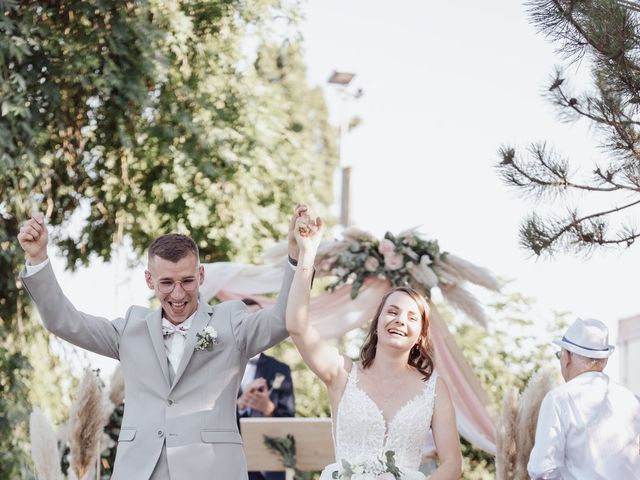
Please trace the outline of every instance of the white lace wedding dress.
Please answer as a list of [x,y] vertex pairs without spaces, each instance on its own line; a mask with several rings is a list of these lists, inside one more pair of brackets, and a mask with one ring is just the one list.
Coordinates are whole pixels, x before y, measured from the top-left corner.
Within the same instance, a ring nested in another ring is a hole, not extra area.
[[340,471],[344,459],[352,465],[359,465],[385,458],[385,452],[392,450],[395,454],[395,461],[402,474],[402,479],[410,480],[426,478],[418,469],[426,442],[435,399],[435,389],[437,374],[434,373],[426,383],[424,389],[398,410],[387,425],[381,410],[376,404],[358,385],[358,366],[355,362],[351,369],[345,390],[338,406],[334,419],[334,440],[336,463],[327,466],[322,472],[320,480],[333,480],[335,472]]

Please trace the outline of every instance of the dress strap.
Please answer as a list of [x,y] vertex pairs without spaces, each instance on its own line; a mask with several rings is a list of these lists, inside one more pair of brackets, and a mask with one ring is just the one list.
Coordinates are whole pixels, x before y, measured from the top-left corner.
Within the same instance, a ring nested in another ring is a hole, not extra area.
[[358,364],[356,361],[352,361],[352,365],[348,378],[348,383],[352,385],[356,385],[357,383],[357,378]]
[[429,394],[432,394],[435,398],[436,392],[435,392],[438,375],[434,370],[433,372],[427,383],[425,387],[425,391]]

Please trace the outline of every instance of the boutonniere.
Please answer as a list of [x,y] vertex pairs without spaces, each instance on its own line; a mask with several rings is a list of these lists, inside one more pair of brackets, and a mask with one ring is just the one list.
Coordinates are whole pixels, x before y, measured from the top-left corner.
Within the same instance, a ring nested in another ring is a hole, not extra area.
[[274,390],[278,390],[282,388],[282,385],[285,379],[285,375],[281,373],[276,373],[270,390],[272,391]]
[[195,347],[196,350],[203,350],[212,351],[214,346],[220,343],[218,339],[218,334],[216,330],[211,326],[206,326],[203,330],[197,333],[196,336],[197,341]]

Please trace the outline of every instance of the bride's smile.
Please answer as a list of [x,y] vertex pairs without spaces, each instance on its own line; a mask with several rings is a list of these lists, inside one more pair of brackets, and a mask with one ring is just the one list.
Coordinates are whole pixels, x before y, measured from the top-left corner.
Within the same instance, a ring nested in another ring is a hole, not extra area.
[[421,318],[418,306],[414,300],[409,296],[402,292],[395,292],[388,298],[379,318],[378,325],[378,333],[379,343],[382,339],[382,345],[386,344],[406,348],[410,348],[417,342],[422,326]]

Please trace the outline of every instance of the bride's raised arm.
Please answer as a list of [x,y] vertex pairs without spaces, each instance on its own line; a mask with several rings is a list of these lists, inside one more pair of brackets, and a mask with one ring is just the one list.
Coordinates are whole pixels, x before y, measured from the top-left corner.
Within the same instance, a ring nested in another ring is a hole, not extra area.
[[322,237],[323,225],[320,217],[313,221],[306,216],[302,216],[296,221],[294,234],[300,251],[298,263],[289,294],[286,313],[286,326],[293,341],[305,362],[310,368],[325,384],[330,386],[336,378],[343,367],[343,358],[339,353],[337,349],[329,345],[319,334],[316,328],[309,323],[309,306],[311,285],[314,273],[314,263],[318,247]]

